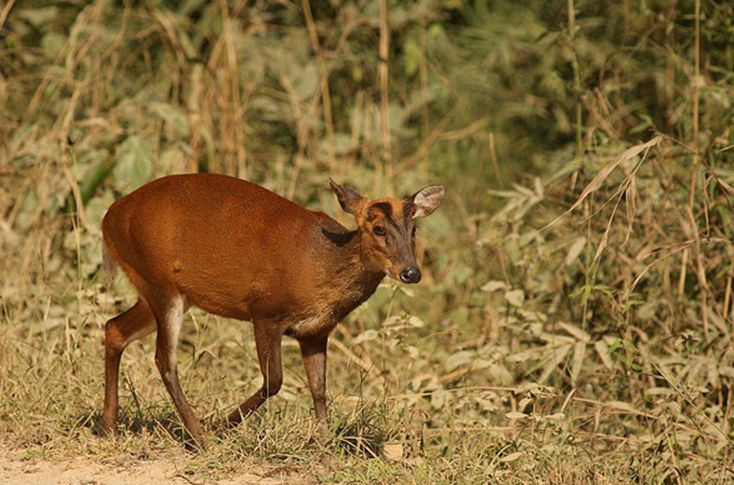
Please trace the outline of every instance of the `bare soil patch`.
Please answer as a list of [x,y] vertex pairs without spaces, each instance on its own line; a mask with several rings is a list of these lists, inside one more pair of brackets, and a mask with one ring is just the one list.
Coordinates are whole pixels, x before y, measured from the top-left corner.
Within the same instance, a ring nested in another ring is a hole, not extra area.
[[185,470],[187,463],[183,458],[178,460],[171,458],[131,462],[126,464],[119,461],[96,461],[84,458],[70,459],[26,458],[23,451],[6,451],[0,454],[0,482],[4,485],[23,485],[31,483],[69,485],[136,485],[214,483],[223,485],[242,484],[274,485],[287,484],[303,485],[317,482],[311,478],[287,473],[273,473],[273,469],[265,466],[251,464],[243,465],[242,470],[225,479],[203,481],[189,477]]

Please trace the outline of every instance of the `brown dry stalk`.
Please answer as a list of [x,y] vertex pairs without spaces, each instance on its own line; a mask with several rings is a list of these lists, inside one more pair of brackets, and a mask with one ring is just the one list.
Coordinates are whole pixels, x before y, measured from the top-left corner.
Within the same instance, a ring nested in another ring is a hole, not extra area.
[[488,144],[490,159],[494,172],[497,183],[500,188],[503,187],[501,175],[498,163],[498,159],[496,150],[495,137],[493,132],[489,132],[487,135]]
[[730,305],[731,292],[732,288],[732,269],[730,265],[726,280],[724,300],[722,307],[722,314],[726,320],[729,312],[728,310]]
[[398,165],[402,171],[412,170],[421,158],[426,155],[429,149],[439,141],[440,141],[443,135],[445,127],[452,121],[458,109],[457,105],[439,121],[428,136],[424,138],[413,154],[399,161]]
[[[347,358],[349,360],[354,363],[359,367],[366,373],[370,373],[376,369],[373,363],[365,360],[359,357],[355,354],[345,345],[339,340],[335,338],[329,339],[329,343],[333,345],[343,353]],[[348,335],[346,332],[342,331],[339,333],[343,336]],[[336,327],[339,329],[341,327]],[[351,340],[351,337],[348,338]]]
[[452,427],[430,428],[423,429],[423,433],[427,435],[432,434],[438,434],[444,436],[451,433],[469,433],[486,432],[507,433],[518,432],[523,428],[516,426],[459,426],[461,427],[453,426]]
[[317,91],[313,97],[305,113],[301,107],[297,94],[291,83],[286,76],[280,77],[280,83],[287,95],[293,111],[296,124],[298,151],[294,159],[294,168],[286,194],[289,199],[294,196],[299,178],[301,168],[306,158],[306,150],[308,146],[308,141],[311,130],[311,126],[304,120],[314,118],[321,99],[322,91]]
[[687,265],[689,252],[689,248],[687,246],[683,251],[681,258],[681,269],[679,274],[679,278],[677,290],[678,298],[681,299],[684,297],[685,291],[685,282],[687,269]]
[[688,207],[687,215],[692,229],[693,242],[692,249],[695,265],[696,275],[699,282],[701,302],[701,314],[704,338],[707,344],[710,342],[709,331],[708,308],[708,296],[710,291],[707,279],[705,267],[701,250],[701,244],[698,229],[698,225],[692,213],[691,207]]
[[14,5],[15,1],[16,0],[10,0],[4,7],[0,13],[0,29],[1,31]]

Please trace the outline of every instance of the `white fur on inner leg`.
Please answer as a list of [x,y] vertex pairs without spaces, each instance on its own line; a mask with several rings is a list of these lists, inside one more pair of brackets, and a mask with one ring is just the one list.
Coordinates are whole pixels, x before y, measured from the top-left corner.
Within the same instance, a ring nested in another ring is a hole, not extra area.
[[168,356],[169,362],[169,369],[172,370],[176,368],[177,360],[176,353],[177,345],[184,318],[185,308],[185,304],[183,296],[178,296],[171,301],[171,304],[166,314],[164,325],[166,325],[167,329],[168,340],[167,344],[170,351]]

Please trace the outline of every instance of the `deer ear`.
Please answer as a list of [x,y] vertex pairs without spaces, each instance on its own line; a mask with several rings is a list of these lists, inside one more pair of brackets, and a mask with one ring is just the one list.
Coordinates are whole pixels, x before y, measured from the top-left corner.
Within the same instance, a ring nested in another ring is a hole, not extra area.
[[432,185],[422,189],[408,199],[416,208],[413,218],[425,217],[429,215],[437,209],[443,200],[445,193],[445,187],[441,185]]
[[364,200],[362,196],[356,192],[348,188],[339,185],[329,178],[330,185],[332,190],[336,195],[340,205],[343,210],[353,215],[357,215],[359,208]]

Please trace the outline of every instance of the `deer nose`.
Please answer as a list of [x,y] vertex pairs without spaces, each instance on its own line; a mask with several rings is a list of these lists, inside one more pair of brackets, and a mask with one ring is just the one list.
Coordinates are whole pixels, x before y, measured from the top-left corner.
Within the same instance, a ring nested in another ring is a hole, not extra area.
[[419,269],[415,267],[411,267],[404,270],[400,273],[400,278],[402,282],[407,283],[418,283],[421,278],[421,273]]

